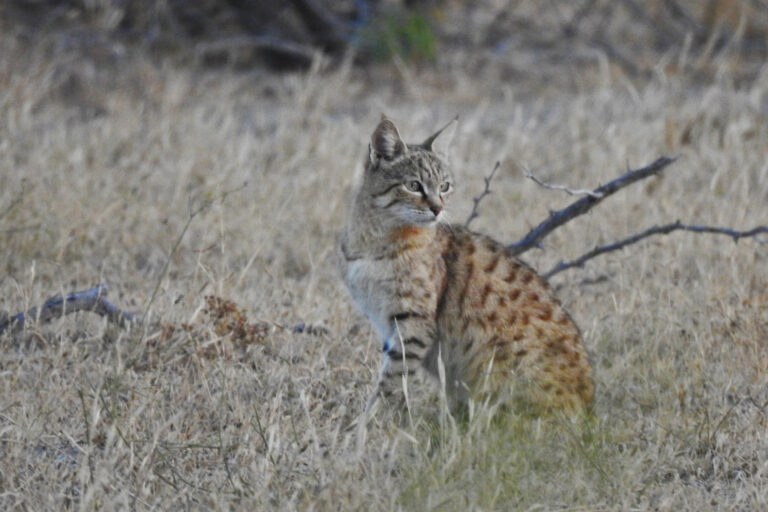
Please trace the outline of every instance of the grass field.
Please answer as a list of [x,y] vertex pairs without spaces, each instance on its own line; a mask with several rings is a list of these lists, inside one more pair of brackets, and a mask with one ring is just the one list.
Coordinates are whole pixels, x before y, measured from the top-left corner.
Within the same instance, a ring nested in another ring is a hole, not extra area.
[[0,506],[6,510],[227,509],[264,510],[762,510],[768,506],[768,245],[757,240],[679,233],[649,239],[551,279],[583,332],[597,382],[595,420],[584,426],[549,418],[496,418],[481,413],[466,424],[416,415],[414,425],[399,427],[382,416],[372,423],[364,447],[344,427],[361,412],[378,370],[378,343],[366,320],[356,312],[335,270],[334,245],[372,131],[382,111],[395,120],[408,140],[420,140],[457,113],[462,117],[455,140],[456,191],[450,218],[463,223],[496,160],[502,165],[473,228],[510,243],[573,198],[526,181],[523,171],[576,188],[591,188],[664,155],[680,157],[662,176],[630,187],[554,233],[524,258],[539,270],[655,224],[679,221],[744,229],[768,222],[768,68],[749,80],[736,80],[726,62],[715,62],[708,79],[660,68],[652,79],[632,81],[600,59],[588,69],[538,70],[514,80],[503,79],[492,63],[481,71],[452,64],[436,71],[403,65],[362,71],[344,68],[274,76],[265,72],[208,71],[157,64],[138,57],[114,61],[48,55],[4,37],[0,53],[0,309],[14,313],[41,303],[49,296],[108,283],[112,301],[130,311],[148,314],[146,326],[123,331],[88,313],[0,336]]

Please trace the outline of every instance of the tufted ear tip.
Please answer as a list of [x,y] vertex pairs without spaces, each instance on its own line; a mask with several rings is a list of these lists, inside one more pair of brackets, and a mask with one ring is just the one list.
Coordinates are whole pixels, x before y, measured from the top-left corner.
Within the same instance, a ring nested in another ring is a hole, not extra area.
[[[432,151],[448,154],[457,125],[458,125],[459,115],[457,114],[454,118],[436,132],[426,139],[421,145],[422,148]],[[440,140],[441,143],[439,148],[435,148],[435,143],[439,136]],[[446,133],[442,138],[440,136]]]
[[390,160],[399,155],[407,152],[407,146],[402,139],[396,126],[386,115],[382,114],[381,119],[374,132],[371,138],[371,158],[382,158],[386,160]]

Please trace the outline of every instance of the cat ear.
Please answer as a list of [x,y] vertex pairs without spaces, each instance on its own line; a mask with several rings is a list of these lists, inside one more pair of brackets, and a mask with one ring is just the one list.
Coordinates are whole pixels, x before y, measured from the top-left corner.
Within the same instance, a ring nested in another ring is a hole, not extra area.
[[383,114],[382,118],[372,136],[370,145],[371,153],[371,161],[375,163],[378,158],[382,158],[388,160],[407,152],[407,146],[400,136],[399,132],[393,122]]
[[436,132],[425,140],[421,145],[421,147],[427,150],[447,156],[449,155],[458,122],[458,114],[457,116]]

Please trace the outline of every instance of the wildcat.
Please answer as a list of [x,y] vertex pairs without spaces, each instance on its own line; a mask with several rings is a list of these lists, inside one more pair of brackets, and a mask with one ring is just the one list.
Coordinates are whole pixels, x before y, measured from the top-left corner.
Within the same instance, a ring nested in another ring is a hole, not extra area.
[[345,282],[357,306],[367,315],[382,341],[383,359],[378,385],[366,408],[370,410],[380,397],[402,401],[404,383],[418,371],[437,378],[441,375],[446,393],[452,404],[464,404],[469,400],[487,400],[530,405],[537,410],[555,408],[577,412],[589,411],[593,400],[591,369],[578,329],[549,286],[533,269],[510,254],[500,242],[445,221],[445,206],[456,185],[448,162],[433,148],[445,127],[419,144],[406,144],[394,123],[384,115],[372,135],[362,183],[352,203],[344,232],[340,238],[341,264]]

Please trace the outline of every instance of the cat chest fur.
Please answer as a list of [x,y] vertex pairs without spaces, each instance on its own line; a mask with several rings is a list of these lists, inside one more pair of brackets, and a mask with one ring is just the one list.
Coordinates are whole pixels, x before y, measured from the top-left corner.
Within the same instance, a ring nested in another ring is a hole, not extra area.
[[417,230],[409,227],[393,230],[387,237],[387,250],[364,255],[347,263],[345,274],[346,283],[357,306],[370,319],[382,341],[390,339],[395,333],[394,319],[403,314],[416,314],[426,317],[433,317],[437,304],[438,296],[435,283],[443,280],[444,264],[439,259],[439,250],[435,246],[434,234],[426,230]]

